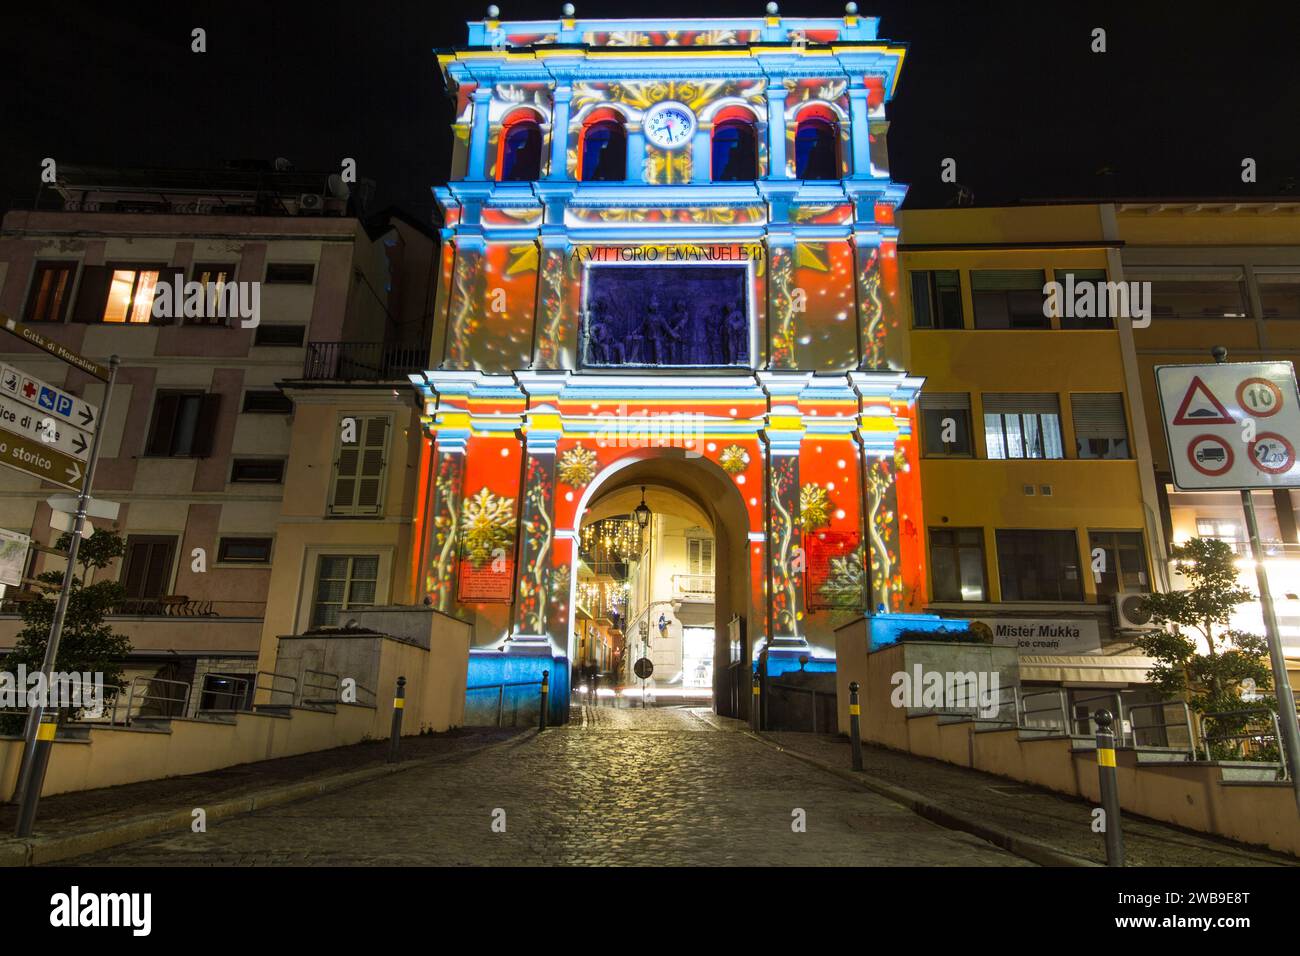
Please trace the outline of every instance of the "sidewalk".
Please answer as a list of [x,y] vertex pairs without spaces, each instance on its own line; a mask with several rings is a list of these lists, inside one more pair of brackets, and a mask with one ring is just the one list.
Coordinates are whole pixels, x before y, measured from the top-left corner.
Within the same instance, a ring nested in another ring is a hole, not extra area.
[[[207,773],[161,779],[108,788],[43,797],[39,804],[35,836],[56,836],[67,831],[106,827],[147,814],[208,806],[275,787],[294,784],[385,765],[389,741],[383,740],[231,767]],[[442,756],[452,758],[507,739],[526,728],[492,728],[456,729],[443,733],[402,737],[401,763]],[[0,804],[0,841],[11,837],[17,818],[17,804]]]
[[[921,795],[944,809],[1084,859],[1105,864],[1103,836],[1090,831],[1092,805],[1032,785],[927,758],[863,744],[863,775],[882,783]],[[1263,848],[1255,848],[1128,814],[1122,818],[1127,867],[1200,866],[1300,866],[1295,858]],[[851,772],[851,748],[847,737],[804,733],[771,732],[760,735],[763,739],[828,766]]]

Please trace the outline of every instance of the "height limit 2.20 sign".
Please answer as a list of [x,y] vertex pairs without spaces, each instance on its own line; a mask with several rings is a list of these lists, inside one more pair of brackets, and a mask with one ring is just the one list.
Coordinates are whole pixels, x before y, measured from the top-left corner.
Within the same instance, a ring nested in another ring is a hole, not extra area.
[[1300,468],[1297,464],[1297,443],[1300,439],[1300,397],[1292,364],[1287,362],[1157,366],[1155,370],[1174,483],[1180,490],[1273,488],[1300,486]]

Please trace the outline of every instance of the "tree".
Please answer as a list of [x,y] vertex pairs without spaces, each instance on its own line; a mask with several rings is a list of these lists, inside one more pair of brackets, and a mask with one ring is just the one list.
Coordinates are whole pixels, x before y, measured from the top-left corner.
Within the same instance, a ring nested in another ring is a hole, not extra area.
[[[87,585],[83,583],[92,570],[101,570],[125,552],[125,542],[115,531],[102,530],[81,542],[76,563],[83,573],[74,575],[54,670],[61,672],[87,672],[103,674],[105,688],[120,687],[123,676],[122,664],[131,650],[129,638],[114,632],[104,619],[123,599],[125,591],[117,581],[102,581]],[[55,606],[63,577],[63,571],[48,571],[37,576],[42,594],[39,598],[22,604],[20,610],[23,626],[15,646],[4,660],[3,668],[13,674],[21,663],[30,673],[42,667]],[[72,537],[64,533],[55,545],[66,552]],[[0,732],[12,732],[10,717]],[[24,718],[18,717],[19,733]]]
[[[1135,639],[1135,644],[1157,661],[1148,674],[1151,685],[1166,696],[1185,700],[1196,716],[1198,725],[1215,737],[1242,733],[1259,720],[1248,715],[1211,718],[1207,725],[1205,715],[1249,709],[1242,699],[1244,689],[1270,690],[1272,678],[1266,641],[1260,636],[1230,628],[1232,614],[1238,606],[1255,598],[1249,590],[1238,586],[1234,552],[1228,544],[1217,539],[1195,538],[1172,548],[1175,574],[1188,580],[1189,588],[1148,595],[1145,602],[1155,624],[1165,626]],[[1250,755],[1253,759],[1278,759],[1276,740],[1246,747],[1244,741],[1225,741],[1211,744],[1211,755],[1218,759]],[[1250,706],[1276,710],[1275,698],[1264,696]]]

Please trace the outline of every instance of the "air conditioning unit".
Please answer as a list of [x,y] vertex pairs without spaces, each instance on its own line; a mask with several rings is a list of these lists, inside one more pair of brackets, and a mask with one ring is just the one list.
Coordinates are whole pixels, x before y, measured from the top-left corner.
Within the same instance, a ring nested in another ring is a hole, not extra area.
[[300,212],[321,212],[324,206],[325,197],[320,194],[301,194],[299,198],[298,207]]
[[1123,592],[1114,596],[1113,602],[1114,622],[1118,629],[1138,630],[1148,629],[1151,625],[1151,613],[1148,607],[1147,594],[1139,592]]

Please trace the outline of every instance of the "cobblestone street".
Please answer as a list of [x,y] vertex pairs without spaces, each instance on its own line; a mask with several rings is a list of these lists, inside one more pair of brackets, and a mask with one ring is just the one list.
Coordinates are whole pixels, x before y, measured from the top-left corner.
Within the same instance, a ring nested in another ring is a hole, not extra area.
[[[931,824],[906,809],[727,729],[706,709],[662,707],[645,710],[575,707],[571,725],[527,734],[479,752],[411,770],[314,799],[212,823],[205,834],[185,833],[146,840],[68,862],[98,865],[681,865],[839,865],[872,866],[1030,865],[975,837]],[[796,809],[804,812],[806,832],[795,832]],[[506,832],[494,832],[493,821],[503,819]]]

